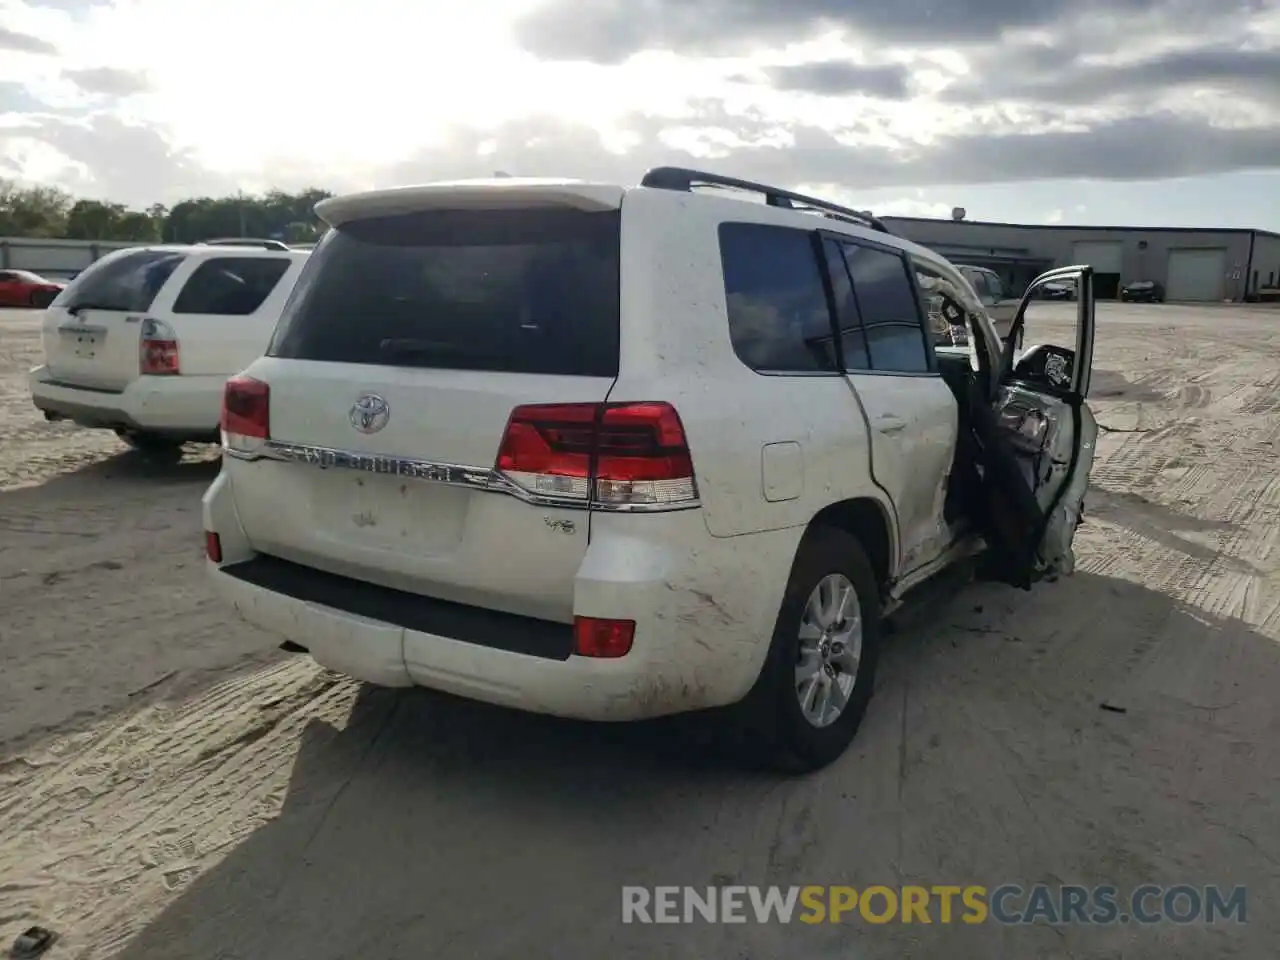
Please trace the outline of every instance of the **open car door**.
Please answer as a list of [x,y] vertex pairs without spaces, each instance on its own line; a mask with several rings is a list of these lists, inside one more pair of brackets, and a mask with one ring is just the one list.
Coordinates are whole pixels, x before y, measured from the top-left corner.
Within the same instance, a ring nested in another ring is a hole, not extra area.
[[[1099,430],[1087,403],[1093,357],[1095,325],[1092,267],[1071,265],[1037,276],[1022,298],[1003,343],[994,400],[971,412],[981,479],[975,519],[989,547],[980,570],[984,577],[1027,589],[1035,582],[1074,570],[1073,538],[1080,521]],[[1072,285],[1077,294],[1073,302],[1046,304],[1039,290],[1048,283]],[[1028,308],[1036,312],[1028,329]]]

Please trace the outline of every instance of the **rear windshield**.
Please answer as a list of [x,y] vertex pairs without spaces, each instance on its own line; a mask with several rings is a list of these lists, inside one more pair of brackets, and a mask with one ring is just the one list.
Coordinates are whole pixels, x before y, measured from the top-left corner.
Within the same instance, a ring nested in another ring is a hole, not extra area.
[[186,257],[180,252],[156,250],[137,250],[106,262],[93,265],[80,274],[58,297],[53,305],[67,309],[96,309],[129,312],[145,312],[174,271]]
[[302,360],[559,375],[614,376],[618,372],[620,211],[596,212],[542,208],[518,210],[440,210],[362,220],[329,231],[310,257],[275,332],[268,356]]

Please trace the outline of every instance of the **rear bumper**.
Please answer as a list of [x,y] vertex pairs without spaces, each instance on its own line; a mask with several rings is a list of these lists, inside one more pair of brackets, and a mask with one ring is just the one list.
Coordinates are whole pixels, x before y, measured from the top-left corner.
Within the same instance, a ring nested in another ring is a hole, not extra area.
[[[407,627],[355,612],[250,582],[231,568],[256,556],[237,518],[228,472],[223,472],[204,496],[204,528],[219,534],[224,564],[208,564],[213,589],[247,621],[306,647],[319,664],[359,679],[384,686],[424,686],[473,699],[539,713],[597,721],[633,720],[725,705],[743,698],[755,681],[765,656],[801,530],[787,530],[720,540],[710,537],[697,514],[608,518],[623,524],[594,524],[591,543],[573,586],[575,614],[636,620],[635,644],[627,656],[611,660],[541,653],[516,652],[512,647],[534,649],[537,644],[504,644],[505,649]],[[695,550],[682,541],[696,527],[702,531]],[[469,607],[478,616],[501,614]],[[542,624],[544,628],[569,630],[568,625]]]
[[144,431],[196,437],[216,437],[225,376],[138,377],[121,391],[110,391],[61,382],[52,375],[46,365],[30,370],[28,379],[33,405],[53,418],[69,420],[82,426]]

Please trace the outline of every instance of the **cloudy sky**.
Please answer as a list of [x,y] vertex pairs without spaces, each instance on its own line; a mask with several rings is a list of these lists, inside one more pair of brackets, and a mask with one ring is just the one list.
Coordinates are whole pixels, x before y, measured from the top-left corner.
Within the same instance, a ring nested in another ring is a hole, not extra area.
[[142,205],[202,193],[316,185],[338,190],[503,171],[631,181],[660,162],[688,165],[824,192],[890,214],[935,216],[962,204],[976,220],[1250,226],[1280,231],[1280,0],[421,0],[0,0],[0,176],[62,185],[78,194]]

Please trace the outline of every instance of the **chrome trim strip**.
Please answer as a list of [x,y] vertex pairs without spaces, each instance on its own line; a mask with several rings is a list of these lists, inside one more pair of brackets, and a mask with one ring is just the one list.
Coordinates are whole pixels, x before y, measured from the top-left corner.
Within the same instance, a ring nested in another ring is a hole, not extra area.
[[[461,487],[478,491],[508,495],[531,505],[565,509],[586,510],[589,504],[584,500],[538,494],[521,487],[496,470],[410,458],[358,453],[339,449],[269,440],[261,448],[251,451],[223,447],[223,453],[234,459],[249,462],[263,459],[304,464],[325,469],[333,468],[346,469]],[[591,502],[590,509],[610,512],[627,513],[671,512],[701,507],[700,499],[676,504],[614,504]]]

